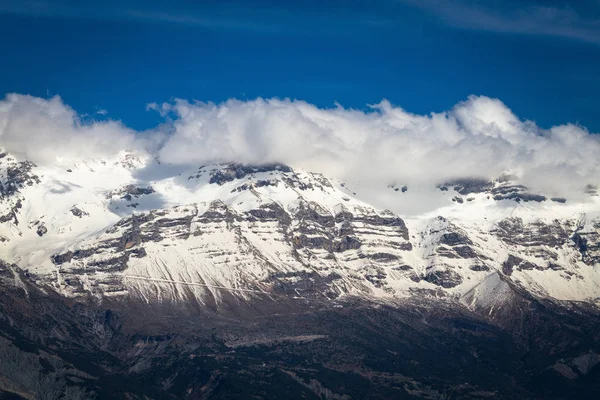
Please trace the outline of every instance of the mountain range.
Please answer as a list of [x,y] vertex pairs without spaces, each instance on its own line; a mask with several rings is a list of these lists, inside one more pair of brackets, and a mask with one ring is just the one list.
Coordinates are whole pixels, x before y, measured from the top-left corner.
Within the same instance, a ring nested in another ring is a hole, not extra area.
[[429,194],[437,207],[419,213],[403,211],[418,189],[394,181],[380,190],[382,200],[373,202],[372,186],[278,164],[250,165],[232,162],[193,166],[170,165],[151,155],[122,152],[113,158],[81,160],[64,159],[42,166],[3,151],[0,155],[0,285],[4,294],[0,304],[0,398],[270,398],[598,398],[600,390],[600,199],[593,181],[571,200],[533,192],[508,173],[493,179],[471,176],[442,181]]

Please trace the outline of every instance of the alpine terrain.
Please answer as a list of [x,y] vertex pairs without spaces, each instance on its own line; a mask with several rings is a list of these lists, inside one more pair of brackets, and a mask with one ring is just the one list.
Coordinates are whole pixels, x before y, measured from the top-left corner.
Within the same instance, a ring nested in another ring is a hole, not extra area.
[[381,203],[370,201],[368,186],[278,164],[249,165],[232,162],[184,167],[162,163],[157,156],[125,151],[115,157],[77,161],[65,158],[44,166],[2,151],[0,165],[0,399],[137,399],[274,398],[339,399],[374,398],[480,399],[599,398],[600,392],[600,199],[592,181],[575,201],[533,192],[508,173],[491,180],[465,176],[439,182],[430,194],[439,207],[424,213],[406,213],[415,188],[391,182]]

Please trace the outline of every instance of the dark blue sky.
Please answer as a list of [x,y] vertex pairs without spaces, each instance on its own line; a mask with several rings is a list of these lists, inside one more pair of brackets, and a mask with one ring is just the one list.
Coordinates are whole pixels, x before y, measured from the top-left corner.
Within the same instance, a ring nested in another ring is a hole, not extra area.
[[219,102],[228,98],[289,97],[328,107],[338,102],[347,107],[361,108],[385,98],[411,112],[426,113],[448,109],[471,94],[499,97],[521,118],[534,120],[543,127],[572,121],[588,127],[593,132],[600,132],[600,0],[582,0],[575,5],[562,1],[393,0],[353,1],[174,1],[108,0],[103,2],[28,0],[0,0],[0,94],[16,92],[45,97],[57,94],[82,114],[107,109],[108,116],[136,129],[150,128],[161,120],[155,112],[145,110],[146,104],[180,98]]

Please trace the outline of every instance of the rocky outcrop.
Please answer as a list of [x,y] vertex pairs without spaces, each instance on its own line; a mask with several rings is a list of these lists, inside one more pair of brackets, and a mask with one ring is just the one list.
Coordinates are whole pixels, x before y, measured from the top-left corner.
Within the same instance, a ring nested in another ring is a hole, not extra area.
[[85,216],[89,216],[89,213],[86,212],[75,206],[73,206],[70,210],[70,211],[75,217],[82,218]]
[[[544,201],[548,198],[542,195],[529,193],[527,187],[514,182],[514,178],[507,176],[503,176],[494,181],[475,178],[464,178],[452,180],[437,186],[442,191],[446,191],[450,188],[464,196],[475,194],[487,194],[496,201],[505,200],[513,200],[518,202],[522,201],[527,202],[531,201],[540,202]],[[460,204],[465,203],[461,196],[455,196],[452,200]],[[566,199],[560,198],[551,199],[556,202],[562,203],[566,202]]]
[[[209,171],[210,176],[209,183],[212,184],[224,185],[222,184],[236,180],[242,179],[249,175],[258,173],[278,171],[279,172],[292,172],[291,168],[282,164],[267,164],[254,166],[237,163],[229,163],[218,169],[213,169]],[[201,167],[195,177],[199,178],[204,167]]]
[[150,195],[155,193],[155,189],[150,186],[142,186],[133,184],[129,184],[117,189],[111,191],[107,194],[106,199],[113,201],[114,199],[124,201],[127,207],[136,208],[139,206],[139,202],[137,200],[142,197]]
[[33,162],[27,161],[17,162],[5,153],[3,153],[4,157],[0,158],[0,166],[6,167],[0,180],[0,195],[4,199],[9,198],[18,193],[20,189],[26,186],[31,186],[40,183],[40,178],[32,171],[36,166]]
[[490,181],[484,179],[472,178],[463,178],[449,181],[443,184],[437,186],[443,191],[448,190],[449,187],[451,187],[457,192],[462,195],[466,195],[474,193],[486,193],[494,187],[494,183]]

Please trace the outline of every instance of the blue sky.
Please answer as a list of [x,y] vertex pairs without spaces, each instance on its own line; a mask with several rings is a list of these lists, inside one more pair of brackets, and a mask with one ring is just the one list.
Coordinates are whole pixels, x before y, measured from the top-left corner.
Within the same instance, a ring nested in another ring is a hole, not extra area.
[[565,1],[387,0],[359,1],[167,1],[109,0],[103,2],[28,0],[0,0],[0,94],[15,92],[44,97],[58,95],[79,112],[101,117],[100,110],[138,130],[153,127],[162,119],[156,112],[146,110],[147,103],[168,101],[173,98],[219,102],[232,98],[280,97],[305,100],[320,107],[332,107],[336,101],[347,107],[362,109],[385,98],[411,112],[424,114],[446,110],[473,94],[501,98],[520,118],[531,119],[543,127],[569,122],[578,123],[600,133],[600,0]]

